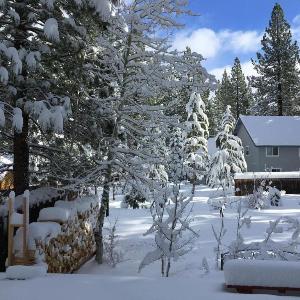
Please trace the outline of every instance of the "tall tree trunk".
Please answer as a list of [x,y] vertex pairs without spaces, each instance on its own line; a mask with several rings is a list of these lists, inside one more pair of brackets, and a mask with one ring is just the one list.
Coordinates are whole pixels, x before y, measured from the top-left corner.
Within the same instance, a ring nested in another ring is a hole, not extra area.
[[112,171],[111,168],[111,164],[109,163],[106,170],[105,175],[105,177],[103,187],[103,191],[101,199],[101,205],[98,217],[96,226],[94,232],[95,241],[96,245],[96,254],[95,259],[98,264],[102,264],[103,262],[103,228],[105,216],[109,216],[109,195],[110,191],[111,175]]
[[14,133],[13,153],[14,155],[13,171],[14,177],[14,187],[16,195],[22,194],[25,190],[29,188],[29,147],[28,142],[29,120],[29,116],[23,112],[23,128],[21,133]]
[[278,112],[278,116],[282,116],[283,114],[283,103],[282,90],[282,86],[280,82],[278,84],[278,89],[277,93],[278,92],[277,96]]

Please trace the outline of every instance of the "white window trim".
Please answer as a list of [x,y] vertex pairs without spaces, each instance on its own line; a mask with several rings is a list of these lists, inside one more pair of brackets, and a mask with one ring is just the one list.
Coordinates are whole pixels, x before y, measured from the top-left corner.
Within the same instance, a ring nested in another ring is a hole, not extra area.
[[[277,146],[266,146],[265,150],[266,152],[266,157],[279,157],[280,153],[279,147]],[[274,155],[272,154],[273,155],[268,155],[267,153],[267,149],[270,148],[274,148],[272,147],[277,147],[278,149],[278,155]]]
[[[271,172],[282,172],[282,168],[272,167],[271,170]],[[278,170],[280,171],[273,171],[274,169]]]

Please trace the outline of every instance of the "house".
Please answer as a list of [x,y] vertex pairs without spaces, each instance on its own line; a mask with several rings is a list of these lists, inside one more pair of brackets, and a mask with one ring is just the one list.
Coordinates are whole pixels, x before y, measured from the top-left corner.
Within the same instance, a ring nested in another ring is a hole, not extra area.
[[247,172],[261,172],[265,171],[277,172],[300,171],[300,116],[245,116],[241,115],[238,120],[234,132],[242,141],[244,149],[245,157],[247,164]]

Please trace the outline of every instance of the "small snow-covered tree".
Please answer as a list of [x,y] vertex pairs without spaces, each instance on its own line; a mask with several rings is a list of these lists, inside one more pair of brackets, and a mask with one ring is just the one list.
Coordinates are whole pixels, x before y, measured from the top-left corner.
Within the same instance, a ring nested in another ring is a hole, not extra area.
[[233,181],[234,174],[238,172],[242,172],[246,170],[247,166],[244,156],[244,152],[243,148],[242,143],[239,137],[233,135],[233,131],[235,124],[235,120],[232,114],[229,106],[227,106],[226,110],[223,116],[221,124],[221,131],[217,134],[216,141],[217,146],[218,150],[211,158],[209,164],[207,179],[208,184],[213,187],[221,186],[225,194],[226,189],[231,188]]
[[188,155],[186,163],[189,168],[189,174],[188,174],[193,185],[192,191],[193,195],[195,191],[196,179],[205,173],[205,169],[208,157],[207,143],[207,139],[209,135],[208,131],[209,123],[207,117],[205,113],[205,105],[201,98],[200,93],[193,92],[190,97],[190,99],[186,106],[187,116],[186,126],[187,136],[185,144],[186,151]]
[[[153,195],[154,199],[151,208],[151,212],[153,220],[153,223],[151,227],[145,234],[146,235],[155,233],[155,241],[157,248],[146,255],[140,264],[139,271],[140,271],[146,266],[156,261],[161,260],[161,275],[167,277],[169,276],[172,261],[176,261],[180,257],[184,255],[191,250],[191,242],[198,234],[190,226],[191,219],[189,217],[189,213],[185,214],[192,197],[186,197],[179,193],[178,186],[174,186],[171,195],[169,189],[156,190]],[[167,201],[169,197],[171,201]],[[187,232],[191,233],[188,236]]]
[[184,144],[185,146],[184,137],[185,133],[181,128],[177,127],[172,130],[171,129],[169,145],[168,166],[169,180],[175,184],[179,184],[180,182],[185,176],[186,175],[184,163],[186,154]]

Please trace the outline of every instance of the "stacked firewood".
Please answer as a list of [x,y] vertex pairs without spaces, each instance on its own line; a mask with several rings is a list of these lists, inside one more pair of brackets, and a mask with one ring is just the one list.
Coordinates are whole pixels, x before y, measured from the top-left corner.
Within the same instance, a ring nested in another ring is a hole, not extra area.
[[56,238],[52,238],[48,243],[37,242],[37,252],[43,255],[43,259],[48,265],[48,272],[53,273],[71,273],[77,270],[80,266],[94,255],[95,251],[95,242],[93,233],[96,217],[98,213],[99,207],[91,205],[90,209],[86,211],[77,214],[75,218],[61,225],[61,233]]

